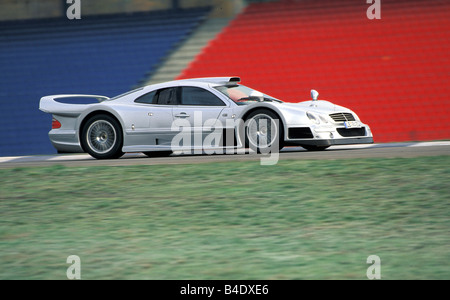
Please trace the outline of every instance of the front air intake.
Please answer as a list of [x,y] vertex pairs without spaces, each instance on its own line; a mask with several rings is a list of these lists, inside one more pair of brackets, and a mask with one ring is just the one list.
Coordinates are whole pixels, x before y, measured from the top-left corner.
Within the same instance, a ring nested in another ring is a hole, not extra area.
[[313,135],[310,128],[308,127],[303,127],[299,128],[289,128],[288,135],[290,140],[291,139],[298,139],[313,138]]
[[342,128],[337,128],[338,133],[343,137],[351,137],[362,136],[366,136],[366,131],[365,127],[361,127],[363,128],[348,128],[350,129]]

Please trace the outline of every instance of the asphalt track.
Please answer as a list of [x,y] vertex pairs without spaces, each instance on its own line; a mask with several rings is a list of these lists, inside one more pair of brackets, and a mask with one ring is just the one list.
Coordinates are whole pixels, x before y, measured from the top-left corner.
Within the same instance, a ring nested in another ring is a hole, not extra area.
[[[124,155],[122,158],[113,160],[97,160],[91,157],[88,154],[52,155],[41,156],[43,155],[15,157],[0,157],[0,168],[41,167],[56,165],[71,166],[120,166],[143,165],[180,164],[191,164],[215,162],[240,161],[262,161],[263,156],[254,154],[246,154],[241,150],[236,154],[222,154],[208,155],[204,154],[188,155],[175,155],[173,154],[169,157],[160,157],[150,158],[140,153],[132,153]],[[309,152],[300,147],[286,147],[280,152],[278,160],[298,160],[317,159],[322,160],[345,159],[372,158],[382,158],[430,156],[450,155],[450,141],[440,141],[436,142],[416,142],[361,145],[337,146],[332,146],[324,151],[316,152]],[[273,155],[271,159],[277,159]]]

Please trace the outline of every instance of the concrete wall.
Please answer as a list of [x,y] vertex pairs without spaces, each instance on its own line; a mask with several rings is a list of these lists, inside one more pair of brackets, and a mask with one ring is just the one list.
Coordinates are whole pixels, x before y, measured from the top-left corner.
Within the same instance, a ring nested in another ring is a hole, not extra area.
[[61,0],[41,0],[37,1],[23,0],[2,0],[0,3],[0,21],[9,20],[17,20],[35,18],[57,17],[62,15],[62,4],[63,4]]
[[[239,12],[243,5],[244,0],[181,0],[175,1],[169,0],[71,0],[74,1],[80,1],[81,5],[81,17],[85,16],[103,14],[126,13],[142,11],[171,9],[176,1],[179,8],[188,8],[210,6],[214,6],[215,8],[212,14],[213,17],[229,17]],[[0,3],[0,21],[30,19],[58,17],[65,17],[65,12],[71,5],[65,0],[2,0]]]
[[182,8],[189,8],[201,6],[209,6],[213,5],[214,9],[211,15],[213,17],[231,17],[239,13],[244,6],[245,0],[179,0],[179,6]]

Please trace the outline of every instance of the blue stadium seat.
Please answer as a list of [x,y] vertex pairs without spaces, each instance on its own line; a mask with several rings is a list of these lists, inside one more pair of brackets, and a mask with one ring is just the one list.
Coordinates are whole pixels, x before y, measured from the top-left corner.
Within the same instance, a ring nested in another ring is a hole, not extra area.
[[80,20],[54,19],[6,22],[0,23],[0,64],[1,68],[0,93],[0,156],[7,156],[56,153],[47,136],[51,123],[51,116],[38,110],[40,98],[45,95],[71,93],[99,94],[111,97],[129,90],[141,80],[179,43],[205,18],[211,8],[197,8],[193,9],[160,11],[130,14],[124,15],[110,15],[84,18]]

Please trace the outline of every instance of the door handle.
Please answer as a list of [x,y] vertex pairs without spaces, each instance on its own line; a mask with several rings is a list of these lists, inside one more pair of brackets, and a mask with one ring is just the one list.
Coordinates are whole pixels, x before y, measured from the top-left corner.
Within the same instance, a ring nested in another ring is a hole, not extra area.
[[186,118],[191,116],[189,115],[184,112],[181,113],[174,116],[178,118]]

